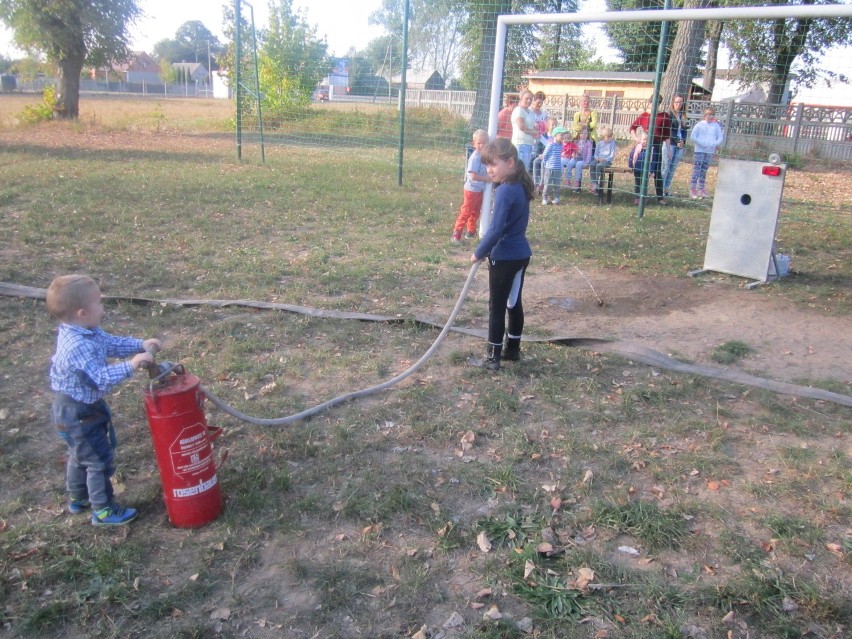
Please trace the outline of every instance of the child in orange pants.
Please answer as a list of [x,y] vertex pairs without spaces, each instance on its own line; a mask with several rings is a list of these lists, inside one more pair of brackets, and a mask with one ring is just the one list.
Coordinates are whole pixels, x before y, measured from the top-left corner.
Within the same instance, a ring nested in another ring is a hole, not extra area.
[[474,150],[467,162],[463,195],[463,200],[460,211],[455,223],[452,238],[453,243],[461,241],[463,230],[465,239],[475,237],[477,224],[480,214],[485,187],[491,180],[481,159],[481,152],[483,148],[489,141],[487,132],[481,128],[473,132],[472,141]]

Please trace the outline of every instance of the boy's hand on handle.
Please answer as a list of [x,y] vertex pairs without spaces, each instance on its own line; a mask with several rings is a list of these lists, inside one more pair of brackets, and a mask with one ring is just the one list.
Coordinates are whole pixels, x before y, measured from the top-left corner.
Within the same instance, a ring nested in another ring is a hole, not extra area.
[[141,367],[148,368],[148,366],[154,362],[154,358],[152,354],[148,352],[144,352],[133,356],[130,361],[131,365],[135,371]]
[[472,254],[470,258],[471,265],[478,262],[481,261],[479,257],[478,259],[475,255],[476,254]]

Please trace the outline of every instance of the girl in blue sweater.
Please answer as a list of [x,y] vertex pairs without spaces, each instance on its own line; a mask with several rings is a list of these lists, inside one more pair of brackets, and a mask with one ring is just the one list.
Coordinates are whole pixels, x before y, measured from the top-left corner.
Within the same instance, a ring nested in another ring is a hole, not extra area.
[[532,253],[526,234],[529,218],[530,202],[534,197],[535,187],[513,144],[507,139],[497,138],[486,145],[482,152],[482,159],[493,182],[499,185],[495,191],[491,222],[488,229],[471,256],[471,263],[489,258],[489,317],[488,342],[485,357],[468,359],[472,365],[498,372],[501,360],[516,361],[520,360],[520,344],[524,323],[522,292],[525,272]]

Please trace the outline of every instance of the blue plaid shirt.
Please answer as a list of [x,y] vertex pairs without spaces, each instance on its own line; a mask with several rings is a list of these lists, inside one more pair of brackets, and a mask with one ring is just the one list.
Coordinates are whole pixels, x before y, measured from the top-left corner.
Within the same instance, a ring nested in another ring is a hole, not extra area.
[[127,357],[144,351],[143,340],[130,337],[120,337],[111,335],[100,328],[90,329],[61,322],[58,329],[56,352],[52,358],[50,373],[51,388],[56,392],[67,395],[79,402],[91,404],[103,398],[114,386],[134,375],[134,369],[128,360],[109,364],[107,358],[111,357]]

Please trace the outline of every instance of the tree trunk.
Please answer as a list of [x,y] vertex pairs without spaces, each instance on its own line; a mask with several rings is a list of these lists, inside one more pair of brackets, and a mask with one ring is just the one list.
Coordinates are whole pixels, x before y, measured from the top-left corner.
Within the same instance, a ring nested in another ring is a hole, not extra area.
[[767,100],[768,104],[781,104],[784,99],[791,69],[795,59],[802,53],[812,22],[812,18],[796,19],[796,30],[787,44],[785,19],[776,20],[774,27],[775,53],[775,62],[772,70],[769,93]]
[[59,89],[55,111],[56,117],[63,119],[77,119],[79,115],[80,76],[83,68],[83,56],[74,56],[74,58],[66,58],[60,61],[60,72]]
[[[693,78],[697,72],[697,67],[700,60],[704,37],[706,21],[685,21],[679,25],[672,49],[672,54],[667,66],[662,82],[661,91],[665,105],[669,105],[676,94],[683,95],[688,101]],[[711,0],[685,0],[684,9],[703,8],[709,6]]]
[[[500,14],[511,14],[511,0],[503,0],[498,4],[488,7],[482,17],[482,34],[479,55],[479,76],[476,93],[476,98],[471,123],[472,129],[481,128],[487,129],[491,94],[491,84],[493,68],[493,59],[495,47],[497,19]],[[502,87],[498,86],[493,89],[502,93]]]
[[708,50],[703,80],[703,87],[712,94],[715,84],[716,75],[718,68],[718,54],[724,22],[715,20],[707,22]]

